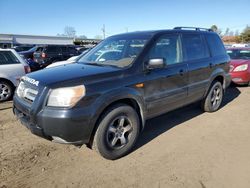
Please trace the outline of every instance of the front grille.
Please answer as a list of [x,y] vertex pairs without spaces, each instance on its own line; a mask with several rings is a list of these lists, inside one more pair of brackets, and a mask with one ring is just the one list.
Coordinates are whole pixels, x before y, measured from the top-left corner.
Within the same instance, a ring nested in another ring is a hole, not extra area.
[[26,82],[21,81],[17,89],[17,94],[19,98],[21,98],[30,103],[34,103],[33,102],[35,99],[38,93],[38,90],[34,89],[30,87],[26,84],[24,83]]

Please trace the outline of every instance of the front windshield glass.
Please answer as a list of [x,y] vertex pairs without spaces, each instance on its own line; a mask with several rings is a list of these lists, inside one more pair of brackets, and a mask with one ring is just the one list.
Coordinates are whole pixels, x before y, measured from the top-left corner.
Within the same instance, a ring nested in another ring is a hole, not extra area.
[[227,52],[231,59],[250,59],[250,49],[234,49],[230,50],[227,50]]
[[82,57],[78,59],[78,62],[86,64],[90,64],[102,66],[114,66],[122,68],[129,66],[142,50],[149,38],[149,36],[141,36],[131,37],[122,36],[118,37],[111,37],[105,40],[98,45],[87,53],[87,54]]

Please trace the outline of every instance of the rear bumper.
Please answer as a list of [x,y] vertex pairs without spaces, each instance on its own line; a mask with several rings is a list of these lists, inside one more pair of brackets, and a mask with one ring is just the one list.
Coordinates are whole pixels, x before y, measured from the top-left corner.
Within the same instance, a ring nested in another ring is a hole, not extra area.
[[250,72],[248,71],[243,71],[241,72],[232,72],[230,73],[232,78],[232,82],[236,83],[237,84],[246,84],[250,82]]
[[91,125],[90,121],[91,117],[93,117],[90,110],[85,108],[77,109],[70,109],[64,110],[66,109],[45,108],[37,113],[34,113],[33,109],[28,109],[22,102],[19,98],[15,96],[13,100],[13,111],[18,120],[34,134],[45,139],[61,143],[74,144],[84,144],[89,142],[94,125]]

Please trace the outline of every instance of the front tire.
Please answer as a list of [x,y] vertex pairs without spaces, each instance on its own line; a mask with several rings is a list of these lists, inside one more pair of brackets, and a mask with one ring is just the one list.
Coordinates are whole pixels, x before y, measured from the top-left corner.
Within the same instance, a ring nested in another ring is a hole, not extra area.
[[221,82],[217,81],[213,81],[210,87],[209,91],[207,95],[203,100],[202,103],[202,107],[205,112],[213,112],[217,111],[220,107],[223,100],[224,93],[223,88]]
[[93,143],[92,148],[102,155],[106,159],[114,160],[119,158],[127,154],[131,151],[134,146],[139,135],[140,127],[139,118],[137,112],[130,106],[123,104],[118,104],[108,109],[104,114],[99,122],[97,130],[95,134]]

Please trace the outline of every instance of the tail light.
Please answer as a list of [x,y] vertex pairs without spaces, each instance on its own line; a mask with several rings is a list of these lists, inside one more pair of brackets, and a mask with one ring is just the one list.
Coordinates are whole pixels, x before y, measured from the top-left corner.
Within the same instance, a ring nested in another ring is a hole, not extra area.
[[43,52],[41,55],[42,58],[46,58],[47,57],[46,53]]
[[24,70],[26,74],[30,72],[31,72],[31,70],[29,66],[24,66]]

